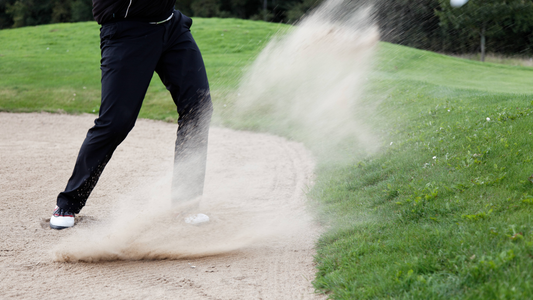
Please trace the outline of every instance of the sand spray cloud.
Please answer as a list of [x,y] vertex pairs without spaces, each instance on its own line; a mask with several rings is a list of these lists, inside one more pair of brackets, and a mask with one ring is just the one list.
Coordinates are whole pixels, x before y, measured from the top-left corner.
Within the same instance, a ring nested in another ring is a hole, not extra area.
[[[216,154],[208,157],[208,171],[205,194],[200,208],[212,218],[212,223],[200,226],[192,226],[176,220],[180,207],[170,209],[170,175],[143,181],[136,190],[116,200],[112,221],[99,220],[93,224],[73,228],[72,233],[59,243],[52,251],[55,260],[67,262],[83,261],[92,262],[111,260],[168,259],[192,258],[219,254],[251,246],[259,246],[299,232],[308,228],[311,221],[304,209],[305,190],[311,178],[300,178],[298,174],[310,174],[311,156],[300,144],[285,141],[278,137],[263,134],[257,142],[286,148],[280,152],[264,153],[265,158],[260,162],[252,155],[238,153],[231,157]],[[370,8],[349,6],[350,1],[328,0],[287,32],[272,39],[246,73],[239,88],[239,96],[235,103],[236,111],[241,117],[261,118],[267,115],[275,126],[286,131],[294,131],[295,135],[314,145],[321,144],[323,151],[330,151],[346,138],[355,138],[368,150],[377,150],[377,141],[363,121],[360,99],[363,93],[368,69],[379,38],[378,30],[370,18]],[[269,162],[278,160],[281,152],[286,159],[274,165]],[[248,141],[252,141],[256,135],[242,132]],[[293,182],[289,188],[279,188],[288,182]],[[169,166],[163,166],[164,173],[170,174]],[[265,169],[270,169],[270,176],[264,177]],[[242,146],[223,144],[223,147]],[[222,129],[222,135],[231,133]],[[283,170],[293,170],[286,174]]]
[[345,139],[355,139],[364,150],[372,152],[377,149],[378,141],[364,120],[369,112],[368,104],[361,103],[367,80],[367,76],[379,37],[378,29],[371,18],[372,7],[368,6],[354,6],[353,1],[331,0],[325,2],[284,35],[272,39],[243,77],[236,103],[237,111],[242,117],[266,123],[282,132],[303,141],[315,151],[330,153]]

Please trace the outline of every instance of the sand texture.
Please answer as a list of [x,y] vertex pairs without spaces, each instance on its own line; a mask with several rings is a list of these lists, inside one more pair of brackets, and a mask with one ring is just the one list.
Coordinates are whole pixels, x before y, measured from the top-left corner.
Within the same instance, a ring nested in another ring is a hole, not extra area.
[[74,228],[58,231],[48,229],[46,223],[55,205],[56,195],[65,187],[86,132],[93,125],[94,115],[72,115],[40,113],[24,114],[0,113],[0,299],[323,299],[323,295],[316,295],[310,282],[314,279],[313,247],[320,230],[306,209],[305,192],[312,182],[313,158],[302,145],[275,136],[217,128],[211,128],[205,194],[198,211],[211,216],[211,222],[201,226],[187,225],[170,207],[169,194],[176,124],[140,120],[110,161]]

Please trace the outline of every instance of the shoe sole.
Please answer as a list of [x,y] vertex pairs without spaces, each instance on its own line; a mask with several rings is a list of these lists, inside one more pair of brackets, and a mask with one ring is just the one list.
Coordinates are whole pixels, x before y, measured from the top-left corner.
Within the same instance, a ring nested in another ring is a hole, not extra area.
[[49,222],[50,227],[51,229],[60,230],[72,227],[75,225],[75,219],[72,217],[58,217],[52,216]]
[[207,215],[200,213],[199,214],[191,215],[187,217],[184,219],[185,223],[192,225],[199,225],[207,223],[211,220],[210,219]]
[[73,227],[73,226],[66,227],[64,226],[59,226],[50,224],[50,228],[52,229],[59,230],[65,229]]

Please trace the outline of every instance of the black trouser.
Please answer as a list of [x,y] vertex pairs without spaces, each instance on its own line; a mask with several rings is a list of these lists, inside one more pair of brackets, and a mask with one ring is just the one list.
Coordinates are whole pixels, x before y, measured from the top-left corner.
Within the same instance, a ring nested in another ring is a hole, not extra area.
[[154,71],[158,73],[162,81],[170,92],[176,105],[179,116],[174,162],[174,174],[172,182],[172,201],[177,202],[190,200],[202,194],[205,175],[208,129],[212,111],[212,107],[205,67],[199,50],[189,30],[193,20],[175,10],[174,15],[170,21],[158,25],[141,22],[127,21],[106,24],[101,27],[101,45],[102,97],[99,116],[95,121],[95,126],[90,129],[82,145],[71,177],[64,192],[58,195],[57,206],[77,214],[81,210],[117,146],[121,143],[134,126]]

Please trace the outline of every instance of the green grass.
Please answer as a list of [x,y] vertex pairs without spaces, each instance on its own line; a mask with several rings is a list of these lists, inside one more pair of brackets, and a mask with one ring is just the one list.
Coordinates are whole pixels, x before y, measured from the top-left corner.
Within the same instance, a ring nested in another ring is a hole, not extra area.
[[[521,55],[502,55],[490,53],[485,56],[485,62],[495,63],[514,66],[522,66],[533,67],[533,58]],[[480,52],[475,54],[467,54],[457,55],[451,54],[449,55],[471,60],[480,61],[481,57]]]
[[[334,299],[529,299],[533,293],[533,123],[533,68],[479,63],[389,44],[381,42],[364,102],[381,101],[371,119],[376,132],[380,132],[383,146],[381,152],[335,164],[319,161],[315,186],[309,194],[318,208],[317,218],[328,228],[317,244],[317,275],[314,286]],[[73,113],[97,111],[99,99],[99,71],[98,26],[93,23],[52,25],[0,31],[0,111],[65,111]],[[272,34],[287,27],[275,24],[229,19],[196,19],[192,30],[203,52],[211,82],[216,107],[230,100],[223,96],[235,89],[242,72]],[[157,78],[152,83],[140,116],[158,119],[176,119],[174,104]],[[218,113],[223,122],[239,126],[238,120],[223,120],[229,116]]]
[[[0,110],[9,111],[63,111],[71,113],[98,112],[100,98],[100,72],[99,25],[93,22],[70,24],[55,24],[43,26],[4,30],[0,30]],[[214,95],[215,106],[219,105],[217,95],[222,95],[237,85],[243,68],[247,66],[273,34],[288,27],[284,25],[247,21],[236,19],[194,19],[194,24],[191,29],[203,54]],[[158,76],[154,75],[141,112],[140,116],[146,118],[175,120],[177,116],[175,106]]]
[[533,93],[533,87],[531,79],[533,69],[529,67],[510,66],[453,58],[435,53],[383,43],[381,54],[378,58],[378,77],[382,79],[403,80],[410,80],[458,89],[466,89],[486,92],[528,94]]
[[334,299],[528,299],[533,295],[533,166],[533,102],[532,87],[528,83],[533,76],[533,69],[478,63],[388,44],[381,44],[368,101],[382,90],[387,91],[375,125],[384,132],[382,152],[349,165],[319,167],[320,178],[310,196],[320,201],[322,218],[334,226],[320,238],[317,259],[319,272],[314,286],[329,291]]

